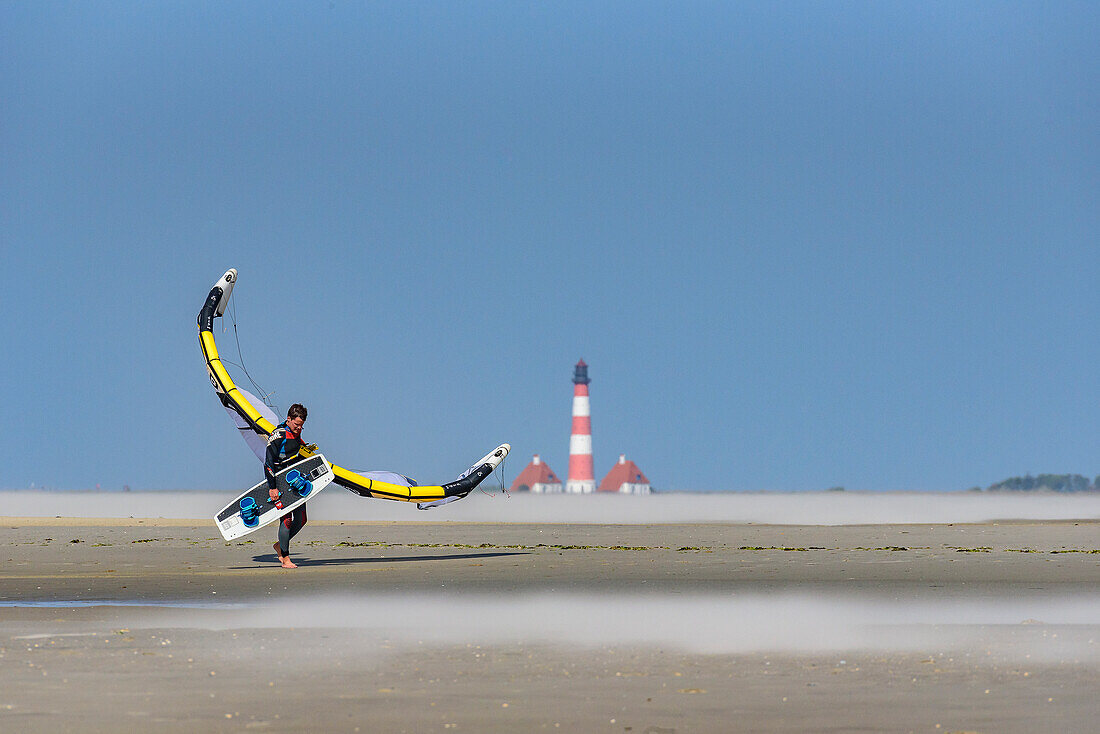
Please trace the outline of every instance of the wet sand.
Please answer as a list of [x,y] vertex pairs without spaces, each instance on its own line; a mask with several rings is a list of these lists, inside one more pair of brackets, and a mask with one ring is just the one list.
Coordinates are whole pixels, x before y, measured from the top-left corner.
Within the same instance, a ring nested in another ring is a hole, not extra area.
[[872,526],[651,525],[311,522],[291,546],[298,571],[279,569],[266,528],[241,542],[225,543],[208,521],[0,518],[0,671],[0,731],[108,731],[131,727],[171,731],[542,731],[623,732],[754,731],[1087,731],[1093,724],[1100,673],[1100,609],[1100,524],[1094,521]]

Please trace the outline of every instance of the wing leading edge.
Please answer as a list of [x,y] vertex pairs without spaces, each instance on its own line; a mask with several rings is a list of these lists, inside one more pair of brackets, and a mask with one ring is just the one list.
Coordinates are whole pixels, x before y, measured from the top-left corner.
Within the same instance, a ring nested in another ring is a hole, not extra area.
[[[257,409],[242,390],[237,387],[220,359],[213,333],[213,319],[222,315],[237,279],[237,270],[229,269],[211,289],[197,319],[200,344],[211,383],[222,405],[239,419],[236,423],[243,432],[247,427],[260,436],[269,436],[277,427]],[[334,482],[364,497],[430,504],[449,498],[462,498],[478,486],[506,457],[511,447],[506,442],[485,455],[457,480],[445,484],[430,486],[408,486],[373,479],[333,464]],[[312,456],[314,452],[303,449],[299,454],[304,457]]]

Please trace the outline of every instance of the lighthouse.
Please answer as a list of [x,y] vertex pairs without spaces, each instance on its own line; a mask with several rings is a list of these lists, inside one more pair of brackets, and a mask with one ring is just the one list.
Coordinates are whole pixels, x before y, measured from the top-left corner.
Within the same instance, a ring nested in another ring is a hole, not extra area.
[[573,381],[574,385],[574,394],[572,408],[572,431],[570,439],[570,451],[568,476],[565,488],[565,493],[594,493],[596,489],[593,462],[589,394],[588,386],[590,382],[587,372],[588,367],[582,358],[575,366]]

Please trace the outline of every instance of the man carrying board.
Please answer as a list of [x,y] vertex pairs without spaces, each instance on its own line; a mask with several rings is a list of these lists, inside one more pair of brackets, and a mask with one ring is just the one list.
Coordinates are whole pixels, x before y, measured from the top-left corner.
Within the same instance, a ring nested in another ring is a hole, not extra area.
[[[278,503],[280,494],[276,487],[276,475],[281,467],[296,458],[300,449],[305,445],[301,438],[301,431],[307,416],[307,410],[302,404],[294,403],[288,410],[286,421],[278,426],[271,434],[267,446],[264,468],[272,503]],[[283,517],[279,523],[278,540],[273,546],[283,568],[292,569],[297,567],[289,558],[289,541],[305,526],[307,520],[305,503]]]

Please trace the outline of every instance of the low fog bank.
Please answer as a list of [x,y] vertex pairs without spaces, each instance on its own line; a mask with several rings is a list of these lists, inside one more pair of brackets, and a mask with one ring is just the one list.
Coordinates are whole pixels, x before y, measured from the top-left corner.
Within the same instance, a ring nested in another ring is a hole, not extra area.
[[[1100,519],[1100,493],[1075,494],[1031,493],[1026,494],[821,492],[801,493],[666,494],[645,496],[596,495],[544,495],[485,493],[477,490],[467,499],[427,511],[418,511],[413,504],[361,498],[339,487],[331,487],[309,502],[311,520],[379,521],[656,524],[661,523],[743,523],[809,525],[847,525],[925,523],[972,523],[999,520],[1077,520]],[[230,489],[223,493],[207,491],[106,492],[14,491],[1,492],[4,516],[208,519],[236,495]]]
[[899,599],[864,593],[831,597],[796,594],[717,596],[682,596],[541,594],[512,597],[481,595],[379,595],[281,600],[235,611],[176,613],[171,626],[208,629],[279,628],[290,617],[297,627],[357,630],[373,639],[440,644],[566,643],[588,646],[620,645],[663,646],[710,654],[756,652],[838,652],[859,650],[944,652],[965,651],[1053,660],[1060,659],[1100,662],[1100,594],[993,598]]

